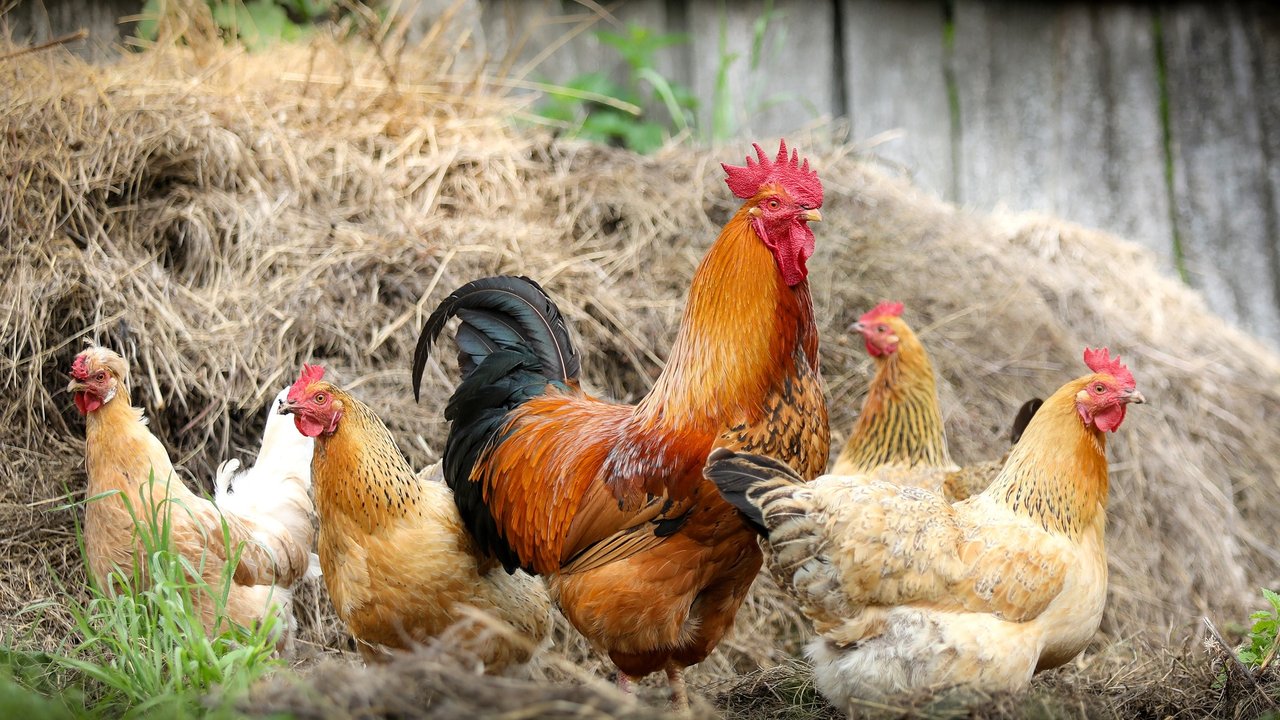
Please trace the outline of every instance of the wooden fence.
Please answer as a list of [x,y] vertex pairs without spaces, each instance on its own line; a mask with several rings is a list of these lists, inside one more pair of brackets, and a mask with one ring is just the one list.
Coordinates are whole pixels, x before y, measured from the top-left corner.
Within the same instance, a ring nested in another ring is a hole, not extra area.
[[[459,11],[481,51],[512,74],[561,82],[597,69],[621,73],[622,61],[593,31],[635,23],[660,32],[686,33],[688,42],[661,51],[658,72],[702,98],[698,125],[709,128],[717,77],[723,71],[738,136],[767,137],[842,118],[852,140],[875,145],[873,152],[943,198],[974,209],[1043,210],[1140,241],[1158,254],[1166,269],[1203,290],[1214,309],[1280,346],[1280,3],[1017,2],[986,0],[600,0],[464,0]],[[142,0],[26,0],[8,15],[18,34],[39,39],[138,10]],[[425,0],[418,13],[425,19],[452,4],[450,0]]]
[[[607,6],[613,17],[595,21],[596,28],[635,22],[662,32],[687,33],[688,43],[665,52],[658,69],[705,100],[699,120],[707,128],[717,75],[726,56],[736,55],[726,74],[741,135],[763,138],[834,118],[846,118],[853,141],[873,141],[875,153],[945,199],[976,209],[1043,210],[1139,241],[1157,253],[1166,269],[1204,291],[1214,309],[1280,344],[1280,3],[995,2],[982,0],[743,0],[738,2],[631,0]],[[586,30],[564,43],[575,22],[596,14],[574,1],[481,0],[479,21],[490,56],[500,56],[524,39],[521,59],[528,62],[563,41],[531,71],[557,83],[594,69],[620,70],[618,55]],[[771,9],[757,72],[749,69],[755,23]]]

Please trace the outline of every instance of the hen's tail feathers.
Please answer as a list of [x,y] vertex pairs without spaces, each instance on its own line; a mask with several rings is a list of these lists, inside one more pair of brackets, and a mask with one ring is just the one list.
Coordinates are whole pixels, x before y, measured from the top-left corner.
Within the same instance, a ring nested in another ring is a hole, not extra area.
[[548,378],[565,382],[576,382],[580,369],[579,356],[571,341],[563,318],[552,300],[536,282],[526,277],[497,276],[473,281],[458,289],[442,302],[427,320],[419,337],[412,365],[412,385],[416,401],[420,397],[421,377],[432,347],[449,319],[457,315],[462,321],[455,335],[459,363],[464,379],[470,376],[487,357],[501,350],[530,352]]
[[785,462],[766,456],[734,452],[725,448],[717,448],[710,455],[703,472],[705,477],[717,487],[724,499],[736,508],[759,534],[766,536],[775,525],[774,518],[766,517],[766,506],[771,498],[787,494],[796,486],[803,486],[805,481]]
[[319,559],[318,554],[314,552],[309,552],[308,567],[304,574],[304,579],[310,579],[321,578],[323,575]]
[[1010,439],[1010,445],[1016,445],[1029,424],[1036,413],[1043,404],[1043,400],[1039,398],[1033,398],[1022,405],[1014,419],[1011,430]]
[[220,505],[230,492],[233,479],[240,467],[240,460],[233,458],[225,461],[219,465],[216,472],[214,481],[215,493],[215,503]]

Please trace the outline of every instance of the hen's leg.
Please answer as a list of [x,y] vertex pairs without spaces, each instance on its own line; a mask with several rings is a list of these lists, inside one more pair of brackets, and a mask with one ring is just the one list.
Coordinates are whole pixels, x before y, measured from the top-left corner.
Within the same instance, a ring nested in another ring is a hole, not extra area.
[[672,709],[679,712],[687,712],[689,708],[689,702],[682,668],[673,662],[669,662],[665,669],[668,682],[671,691],[670,704]]
[[626,694],[630,695],[634,693],[632,679],[627,674],[619,670],[617,674],[617,686],[620,691]]

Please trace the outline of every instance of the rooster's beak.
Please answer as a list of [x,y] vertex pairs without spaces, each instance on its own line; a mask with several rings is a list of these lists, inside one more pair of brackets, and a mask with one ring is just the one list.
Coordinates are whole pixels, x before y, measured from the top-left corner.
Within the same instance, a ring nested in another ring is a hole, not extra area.
[[865,331],[866,327],[861,321],[856,321],[848,326],[847,331],[850,332],[855,332],[860,334]]
[[1122,396],[1126,402],[1136,404],[1144,404],[1146,401],[1144,396],[1138,391],[1136,389],[1123,393]]
[[805,211],[800,214],[800,218],[808,222],[822,222],[822,216],[819,210],[815,209],[811,209]]
[[278,414],[285,415],[295,413],[297,408],[294,404],[290,403],[288,400],[283,400],[279,405]]

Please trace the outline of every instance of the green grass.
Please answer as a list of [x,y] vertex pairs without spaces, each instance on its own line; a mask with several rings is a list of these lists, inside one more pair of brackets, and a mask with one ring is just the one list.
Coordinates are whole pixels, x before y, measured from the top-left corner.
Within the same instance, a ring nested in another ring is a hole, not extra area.
[[1255,612],[1250,615],[1251,625],[1244,634],[1245,644],[1238,649],[1237,656],[1248,666],[1258,668],[1260,672],[1264,672],[1269,668],[1275,666],[1277,651],[1280,646],[1278,639],[1280,632],[1280,594],[1264,588],[1260,591],[1272,608]]
[[[205,556],[192,560],[175,553],[170,542],[173,512],[188,512],[175,501],[147,499],[141,518],[129,507],[142,553],[129,572],[115,571],[104,589],[91,582],[85,599],[66,589],[62,599],[34,604],[22,611],[34,615],[62,608],[73,620],[77,631],[52,652],[39,652],[12,638],[0,638],[0,717],[27,718],[239,717],[232,705],[253,683],[284,663],[273,656],[279,621],[273,616],[251,628],[239,627],[226,616],[225,607],[232,579],[228,570],[216,586],[201,580]],[[215,633],[206,632],[195,600],[214,607]],[[233,569],[240,549],[231,547],[224,522],[221,539]],[[85,502],[114,501],[103,495]],[[84,537],[76,527],[82,550]]]

